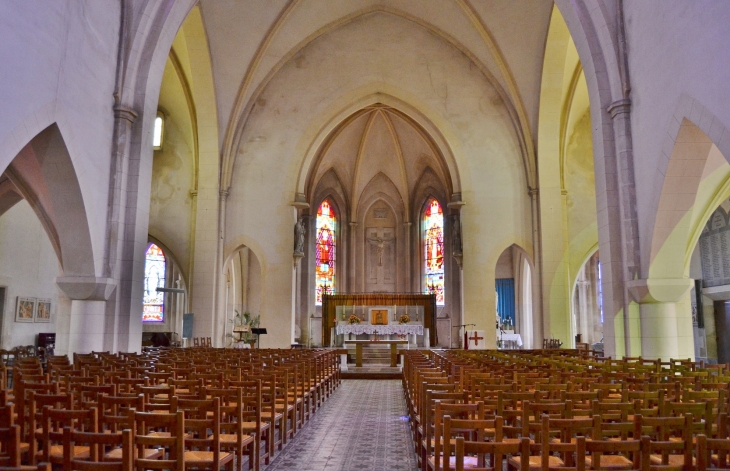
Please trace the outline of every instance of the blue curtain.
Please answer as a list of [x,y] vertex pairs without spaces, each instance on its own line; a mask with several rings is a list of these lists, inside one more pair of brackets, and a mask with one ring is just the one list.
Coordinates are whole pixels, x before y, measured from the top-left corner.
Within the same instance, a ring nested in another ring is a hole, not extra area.
[[498,296],[498,312],[503,324],[509,318],[511,325],[515,326],[515,298],[514,279],[496,279],[496,292]]

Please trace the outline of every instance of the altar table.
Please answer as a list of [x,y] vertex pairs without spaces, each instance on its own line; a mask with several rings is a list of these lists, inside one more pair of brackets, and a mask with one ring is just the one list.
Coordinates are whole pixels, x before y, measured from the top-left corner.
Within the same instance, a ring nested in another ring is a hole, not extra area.
[[356,334],[399,335],[423,335],[424,331],[423,325],[417,324],[390,324],[384,325],[362,324],[341,324],[336,326],[336,334],[340,335],[345,334]]
[[[501,335],[501,339],[503,343],[503,347],[501,348],[506,348],[507,345],[513,344],[518,347],[522,347],[523,343],[520,334],[514,333],[505,333]],[[497,332],[497,339],[500,340],[500,334],[501,333]],[[510,342],[510,344],[507,343]]]
[[356,367],[362,367],[362,351],[363,345],[370,344],[388,344],[391,348],[391,367],[397,367],[397,345],[404,344],[408,344],[408,341],[404,340],[383,340],[379,341],[361,340],[346,340],[343,344],[354,344],[356,348]]

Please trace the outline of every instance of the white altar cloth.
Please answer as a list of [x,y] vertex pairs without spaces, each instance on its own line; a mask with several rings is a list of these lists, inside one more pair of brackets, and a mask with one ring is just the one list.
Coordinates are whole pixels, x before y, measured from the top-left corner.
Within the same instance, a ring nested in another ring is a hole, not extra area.
[[[510,333],[512,334],[506,333],[502,334],[501,335],[501,340],[504,342],[515,342],[515,343],[518,347],[522,347],[523,345],[522,339],[520,334]],[[500,335],[498,331],[497,334],[497,339],[500,340]]]
[[423,335],[424,331],[423,325],[399,324],[378,325],[366,324],[342,324],[336,326],[336,332],[338,335],[345,334],[357,334],[398,335]]

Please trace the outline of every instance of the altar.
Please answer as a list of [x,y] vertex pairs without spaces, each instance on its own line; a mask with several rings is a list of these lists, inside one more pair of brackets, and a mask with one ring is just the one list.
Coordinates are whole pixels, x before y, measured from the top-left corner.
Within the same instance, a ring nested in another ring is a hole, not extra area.
[[336,334],[340,335],[345,334],[353,334],[358,335],[362,334],[379,335],[423,335],[424,331],[423,325],[399,324],[380,325],[364,324],[341,324],[336,327]]
[[[435,295],[428,294],[364,293],[359,294],[323,294],[322,318],[323,325],[322,334],[322,345],[342,345],[343,341],[351,340],[337,336],[350,335],[370,335],[376,338],[360,339],[365,341],[380,340],[394,340],[396,339],[379,338],[393,335],[404,336],[412,336],[414,341],[418,337],[418,344],[426,347],[438,344],[435,325],[436,317]],[[409,319],[401,323],[404,315]]]

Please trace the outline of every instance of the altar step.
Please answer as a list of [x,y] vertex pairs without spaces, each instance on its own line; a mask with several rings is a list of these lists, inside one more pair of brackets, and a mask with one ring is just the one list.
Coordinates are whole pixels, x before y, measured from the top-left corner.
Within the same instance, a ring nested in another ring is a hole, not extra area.
[[[390,366],[390,356],[391,354],[389,345],[368,345],[363,348],[363,365],[375,365]],[[350,348],[348,351],[348,363],[352,363],[354,366],[355,358],[355,348]]]
[[385,380],[402,379],[402,372],[400,367],[391,367],[388,365],[365,365],[362,367],[356,367],[354,365],[348,365],[348,370],[340,372],[342,379],[355,379],[378,380]]

